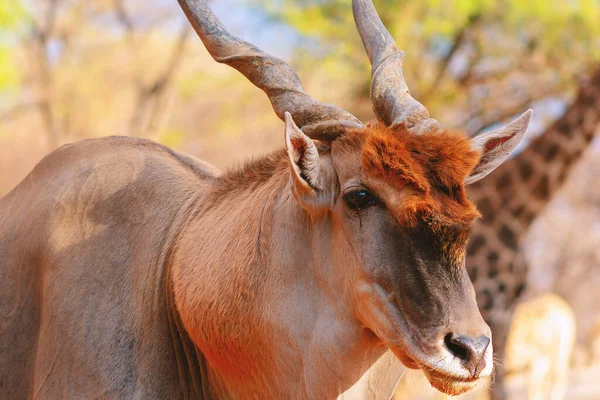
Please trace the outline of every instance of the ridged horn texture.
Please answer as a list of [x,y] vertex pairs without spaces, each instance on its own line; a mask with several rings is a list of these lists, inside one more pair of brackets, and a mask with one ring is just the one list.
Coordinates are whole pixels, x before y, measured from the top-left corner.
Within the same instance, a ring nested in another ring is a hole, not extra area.
[[292,68],[285,62],[275,57],[265,53],[257,47],[229,33],[223,25],[208,7],[206,0],[178,0],[181,7],[210,54],[217,62],[227,64],[240,72],[256,86],[264,91],[270,99],[274,111],[281,120],[285,120],[285,111],[289,112],[297,126],[309,137],[324,141],[331,141],[348,129],[359,128],[364,128],[363,124],[355,117],[349,113],[334,106],[316,101],[304,92],[300,79]]
[[402,73],[402,65],[405,55],[403,51],[398,50],[393,39],[383,24],[371,0],[352,0],[353,12],[355,23],[372,66],[371,98],[374,112],[378,120],[389,126],[404,124],[412,132],[419,134],[439,130],[439,123],[431,117],[425,107],[411,96]]

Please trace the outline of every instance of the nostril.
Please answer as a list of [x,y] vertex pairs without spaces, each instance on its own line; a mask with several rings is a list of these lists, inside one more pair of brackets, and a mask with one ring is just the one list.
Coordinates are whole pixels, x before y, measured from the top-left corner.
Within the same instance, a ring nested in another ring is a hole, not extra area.
[[467,348],[463,345],[457,339],[453,337],[454,335],[450,333],[445,336],[444,340],[444,344],[453,355],[463,361],[466,361],[469,357],[469,352]]
[[489,345],[490,341],[489,337],[485,336],[475,337],[463,336],[459,336],[452,334],[445,335],[444,341],[445,345],[451,353],[462,362],[463,366],[475,376],[476,376],[484,369],[486,364],[485,357],[486,351]]

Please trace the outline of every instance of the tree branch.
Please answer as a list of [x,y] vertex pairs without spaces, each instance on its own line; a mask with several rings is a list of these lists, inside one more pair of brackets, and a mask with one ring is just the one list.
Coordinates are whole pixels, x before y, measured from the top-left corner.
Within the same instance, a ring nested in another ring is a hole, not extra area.
[[19,104],[10,108],[6,110],[0,111],[0,123],[4,123],[12,119],[18,118],[18,116],[29,111],[32,111],[39,107],[39,102],[31,102]]
[[160,115],[164,114],[164,107],[166,100],[166,94],[173,78],[181,63],[185,52],[185,45],[191,29],[186,20],[181,30],[169,60],[165,69],[155,80],[148,84],[142,84],[137,87],[136,102],[130,124],[130,132],[131,136],[150,135],[154,134],[158,130]]
[[186,22],[181,30],[176,44],[166,68],[162,75],[157,78],[156,82],[152,86],[150,92],[152,95],[156,96],[156,100],[154,106],[150,112],[149,119],[147,126],[147,132],[157,133],[159,127],[158,118],[161,115],[165,115],[163,107],[166,99],[166,93],[171,83],[183,60],[185,51],[185,45],[191,31],[190,25]]
[[444,58],[442,58],[435,78],[430,86],[424,93],[422,97],[423,102],[426,102],[435,92],[438,86],[447,73],[450,62],[457,51],[463,44],[468,33],[476,24],[480,20],[481,16],[480,13],[469,17],[467,21],[456,33],[453,38],[451,48]]
[[53,97],[52,89],[53,83],[53,75],[52,68],[48,59],[47,48],[48,43],[54,31],[57,17],[57,11],[61,0],[49,0],[49,4],[45,16],[43,26],[36,25],[34,21],[32,24],[33,40],[33,56],[36,61],[37,68],[39,69],[39,94],[40,100],[36,102],[39,111],[48,135],[48,144],[50,149],[56,148],[59,142],[58,131],[55,118],[51,104]]
[[124,29],[125,31],[125,40],[130,52],[132,55],[134,63],[134,82],[138,91],[143,89],[143,81],[137,43],[135,35],[135,26],[127,11],[123,0],[116,0],[114,1],[117,19]]

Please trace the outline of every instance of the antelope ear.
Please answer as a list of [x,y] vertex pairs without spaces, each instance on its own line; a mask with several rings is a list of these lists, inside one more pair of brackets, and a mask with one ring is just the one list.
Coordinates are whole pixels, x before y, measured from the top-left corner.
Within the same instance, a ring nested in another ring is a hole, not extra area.
[[513,122],[503,127],[490,132],[479,135],[470,140],[471,146],[473,149],[481,152],[481,157],[478,164],[472,170],[465,183],[470,184],[479,180],[489,174],[503,162],[504,162],[519,143],[524,136],[526,131],[532,114],[532,110],[528,110]]
[[293,173],[296,188],[304,192],[303,194],[313,194],[323,189],[324,184],[318,150],[314,142],[297,127],[289,113],[285,111],[285,127],[286,147]]

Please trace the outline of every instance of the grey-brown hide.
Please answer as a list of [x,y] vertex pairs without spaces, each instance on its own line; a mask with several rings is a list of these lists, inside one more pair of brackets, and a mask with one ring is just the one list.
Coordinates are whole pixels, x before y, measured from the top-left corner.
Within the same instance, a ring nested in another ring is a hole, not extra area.
[[[377,284],[371,259],[358,257],[355,242],[378,247],[382,244],[369,242],[367,234],[379,232],[367,217],[362,221],[365,237],[351,239],[352,229],[360,229],[360,220],[346,212],[342,194],[351,172],[361,168],[355,152],[349,151],[336,160],[335,147],[319,151],[321,170],[331,201],[304,202],[297,199],[288,151],[279,151],[240,170],[218,176],[205,164],[146,141],[122,138],[105,138],[63,147],[43,160],[19,186],[0,201],[2,280],[0,288],[3,307],[0,376],[3,397],[92,397],[102,393],[109,397],[276,398],[332,398],[352,385],[389,346],[409,364],[420,366],[435,352],[444,351],[443,341],[433,345],[421,331],[422,323],[417,321],[409,335],[395,307],[396,288]],[[388,264],[387,273],[410,267],[395,259]],[[469,373],[459,361],[454,368],[466,377]],[[380,205],[377,213],[388,214]]]
[[105,138],[64,146],[42,160],[16,188],[0,200],[0,373],[0,399],[47,398],[202,398],[203,361],[194,362],[185,358],[196,353],[174,311],[168,269],[169,252],[192,205],[215,175],[209,166],[145,140],[124,138]]

